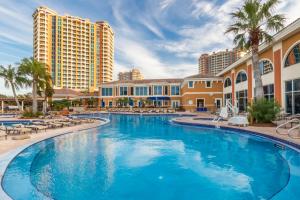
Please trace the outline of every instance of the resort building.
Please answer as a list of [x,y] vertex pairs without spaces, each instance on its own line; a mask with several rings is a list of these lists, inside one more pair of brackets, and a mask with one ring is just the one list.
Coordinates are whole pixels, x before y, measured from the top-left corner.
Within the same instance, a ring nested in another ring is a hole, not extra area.
[[99,104],[102,107],[113,107],[120,106],[120,99],[127,99],[126,104],[121,106],[129,106],[142,107],[146,104],[156,107],[167,107],[178,108],[186,110],[194,111],[198,110],[203,111],[209,110],[213,111],[222,106],[222,101],[223,79],[219,77],[200,75],[196,75],[180,79],[154,79],[136,80],[118,81],[102,84],[99,89]]
[[130,71],[126,72],[121,72],[118,74],[118,78],[120,81],[129,80],[143,80],[144,78],[142,74],[138,69],[134,68]]
[[[285,112],[292,114],[300,113],[300,34],[300,18],[295,21],[274,35],[272,43],[264,43],[259,46],[259,60],[260,58],[259,66],[261,71],[265,97],[268,99],[274,99],[284,108]],[[243,57],[220,72],[217,75],[224,78],[224,87],[223,91],[225,100],[228,99],[238,106],[240,111],[244,111],[247,107],[247,103],[252,101],[255,97],[255,83],[251,58],[251,54],[248,54]]]
[[202,74],[206,74],[215,75],[222,71],[225,68],[239,59],[243,54],[242,52],[236,49],[230,50],[230,52],[227,48],[226,51],[213,52],[212,54],[208,54],[206,53],[201,55],[198,60],[199,64],[199,73]]
[[54,88],[57,89],[67,88],[80,91],[91,91],[98,90],[98,86],[103,82],[107,82],[112,80],[112,76],[114,55],[114,34],[111,28],[107,22],[100,22],[94,23],[87,19],[66,15],[63,16],[59,15],[54,11],[45,7],[38,7],[33,15],[33,55],[35,59],[46,64],[53,80]]
[[[116,99],[124,97],[138,100],[142,98],[153,101],[152,104],[156,106],[166,106],[179,107],[185,110],[194,111],[216,110],[222,106],[228,101],[239,108],[239,112],[247,111],[247,106],[255,97],[255,83],[251,58],[251,54],[247,54],[221,71],[216,76],[200,74],[180,79],[163,79],[119,81],[102,84],[100,85],[99,96],[102,107],[109,107],[116,106]],[[260,60],[259,64],[261,71],[264,90],[265,98],[270,99],[275,99],[282,107],[286,113],[295,114],[300,113],[300,18],[295,21],[274,35],[272,43],[264,43],[259,46],[259,56]],[[138,106],[138,103],[132,105]]]

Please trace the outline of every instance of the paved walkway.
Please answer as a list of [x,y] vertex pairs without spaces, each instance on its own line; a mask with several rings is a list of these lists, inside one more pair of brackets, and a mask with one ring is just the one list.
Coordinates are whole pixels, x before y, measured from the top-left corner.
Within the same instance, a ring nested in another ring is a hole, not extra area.
[[216,126],[217,125],[221,127],[226,127],[240,129],[259,133],[264,136],[268,136],[273,138],[277,138],[283,140],[288,142],[286,143],[292,143],[298,145],[300,145],[300,139],[294,139],[288,136],[287,133],[288,129],[281,129],[280,132],[285,133],[285,135],[281,135],[275,132],[276,127],[262,127],[252,126],[244,127],[232,126],[227,124],[227,121],[221,121],[217,123],[207,119],[207,118],[211,118],[214,116],[208,115],[200,115],[197,117],[182,117],[174,119],[174,122],[185,123],[190,123],[192,124]]

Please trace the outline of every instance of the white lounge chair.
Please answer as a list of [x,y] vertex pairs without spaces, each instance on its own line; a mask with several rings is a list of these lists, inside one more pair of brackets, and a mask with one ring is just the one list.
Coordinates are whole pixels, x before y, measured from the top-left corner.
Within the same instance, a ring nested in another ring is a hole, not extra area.
[[233,116],[235,117],[231,117],[228,121],[229,126],[230,125],[243,126],[244,126],[244,127],[249,125],[249,124],[248,120],[246,116]]
[[216,116],[213,120],[213,122],[217,122],[221,120],[222,119],[227,119],[229,114],[228,115],[227,107],[222,107],[220,111],[219,116]]

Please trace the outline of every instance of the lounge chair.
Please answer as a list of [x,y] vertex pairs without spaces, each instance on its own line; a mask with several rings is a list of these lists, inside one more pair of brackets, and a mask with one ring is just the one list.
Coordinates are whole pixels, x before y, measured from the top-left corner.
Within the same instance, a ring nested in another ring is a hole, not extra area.
[[32,133],[32,129],[28,128],[20,127],[15,127],[17,128],[12,128],[14,129],[14,133],[20,134],[31,133]]
[[29,128],[33,130],[37,133],[39,130],[44,130],[45,132],[48,127],[43,125],[26,125],[25,128]]
[[0,137],[4,137],[6,141],[7,139],[7,134],[3,131],[4,132],[0,132]]
[[218,116],[217,116],[211,121],[215,122],[219,122],[220,120],[227,119],[229,114],[228,113],[227,107],[222,107]]
[[229,126],[230,125],[243,126],[244,126],[244,127],[249,125],[249,124],[248,120],[246,116],[233,116],[235,117],[231,117],[228,121]]

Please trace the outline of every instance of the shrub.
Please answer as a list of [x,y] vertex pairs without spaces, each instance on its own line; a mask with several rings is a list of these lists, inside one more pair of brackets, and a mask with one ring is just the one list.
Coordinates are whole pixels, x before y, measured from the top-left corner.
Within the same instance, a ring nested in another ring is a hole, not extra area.
[[35,118],[40,116],[43,115],[41,112],[37,112],[35,115],[32,111],[24,111],[22,115],[23,118]]
[[278,103],[273,100],[259,99],[260,100],[255,100],[248,108],[248,113],[249,111],[251,121],[253,121],[257,123],[270,123],[275,119],[277,115],[280,111],[280,107]]
[[56,111],[60,111],[64,109],[65,108],[69,108],[71,106],[71,102],[69,100],[65,99],[61,100],[53,101],[52,104],[52,108]]

